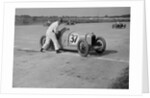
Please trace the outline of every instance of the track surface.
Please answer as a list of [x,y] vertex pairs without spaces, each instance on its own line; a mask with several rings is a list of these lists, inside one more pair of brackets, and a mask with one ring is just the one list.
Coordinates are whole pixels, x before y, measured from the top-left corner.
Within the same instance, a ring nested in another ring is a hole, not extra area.
[[19,87],[42,88],[111,88],[112,83],[114,83],[116,78],[119,77],[123,69],[129,66],[129,37],[130,39],[129,32],[129,23],[125,23],[128,27],[124,29],[111,29],[113,23],[96,23],[94,24],[90,23],[88,24],[79,24],[71,26],[67,26],[71,29],[77,31],[81,31],[94,32],[97,36],[101,36],[105,38],[107,45],[106,51],[103,55],[98,55],[95,53],[90,54],[89,56],[85,58],[80,56],[77,52],[71,52],[67,51],[60,54],[55,54],[55,52],[49,52],[41,53],[39,52],[40,48],[39,44],[39,40],[42,35],[44,35],[47,28],[40,25],[20,26],[15,26],[15,38],[14,57],[13,80],[13,87]]

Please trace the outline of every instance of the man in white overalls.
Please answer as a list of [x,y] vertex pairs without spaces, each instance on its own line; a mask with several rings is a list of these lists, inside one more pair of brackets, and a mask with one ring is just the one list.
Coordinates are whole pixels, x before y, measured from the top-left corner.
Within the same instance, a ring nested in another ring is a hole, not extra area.
[[61,23],[62,23],[62,19],[59,19],[59,20],[52,23],[48,28],[46,34],[46,40],[40,51],[43,52],[43,49],[44,51],[49,44],[50,42],[51,39],[54,44],[55,49],[56,53],[60,53],[60,45],[57,39],[56,35],[58,32],[58,28]]

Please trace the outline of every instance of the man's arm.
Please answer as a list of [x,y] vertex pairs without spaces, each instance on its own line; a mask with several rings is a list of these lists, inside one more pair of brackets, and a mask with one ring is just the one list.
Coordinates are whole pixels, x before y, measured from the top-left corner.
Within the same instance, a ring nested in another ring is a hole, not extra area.
[[55,24],[53,28],[53,32],[56,33],[58,33],[58,24]]

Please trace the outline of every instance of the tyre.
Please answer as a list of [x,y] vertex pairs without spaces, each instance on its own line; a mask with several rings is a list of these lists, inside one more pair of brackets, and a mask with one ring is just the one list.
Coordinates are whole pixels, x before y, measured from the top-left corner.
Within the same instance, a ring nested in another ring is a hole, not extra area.
[[98,53],[99,53],[99,54],[104,52],[106,48],[106,42],[104,38],[100,37],[99,36],[96,40],[96,42],[95,46],[97,46],[99,47],[94,50]]
[[123,28],[125,26],[122,24],[120,24],[120,28]]
[[[51,40],[49,44],[46,48],[46,50],[52,50],[50,51],[54,50],[54,46],[52,41]],[[45,35],[41,37],[40,42],[40,43],[41,48],[44,44],[46,40],[46,36]]]
[[88,55],[89,51],[89,47],[88,43],[84,40],[79,40],[78,45],[77,43],[77,48],[78,52],[81,56],[86,57]]

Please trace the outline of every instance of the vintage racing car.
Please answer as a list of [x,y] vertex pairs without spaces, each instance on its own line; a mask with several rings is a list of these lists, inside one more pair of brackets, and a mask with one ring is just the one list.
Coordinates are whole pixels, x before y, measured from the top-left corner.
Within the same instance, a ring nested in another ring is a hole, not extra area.
[[75,25],[76,23],[72,21],[69,21],[65,24],[70,25]]
[[117,23],[116,23],[112,25],[112,28],[122,29],[126,28],[126,24],[120,23],[121,22]]
[[[105,51],[106,47],[106,42],[104,38],[100,37],[95,37],[97,36],[93,33],[81,32],[76,31],[72,31],[68,28],[64,28],[59,31],[58,35],[56,35],[59,42],[63,50],[75,50],[75,51],[77,50],[80,55],[84,57],[86,57],[89,53],[89,52],[93,50],[99,54],[103,53]],[[48,47],[47,46],[47,50],[51,50],[52,51],[54,50],[54,46],[52,41],[50,41],[50,43]],[[42,36],[40,40],[40,44],[42,47],[45,42],[46,38],[46,36]]]

